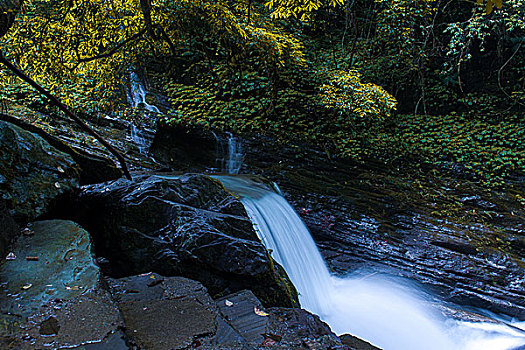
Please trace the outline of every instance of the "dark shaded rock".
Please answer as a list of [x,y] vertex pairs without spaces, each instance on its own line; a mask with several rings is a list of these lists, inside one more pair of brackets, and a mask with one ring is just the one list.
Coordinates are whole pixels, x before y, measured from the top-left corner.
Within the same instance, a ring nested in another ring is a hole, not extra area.
[[51,220],[33,223],[24,235],[20,236],[12,248],[17,259],[2,262],[0,266],[0,279],[3,283],[0,287],[0,306],[1,312],[0,345],[4,348],[28,349],[72,347],[95,342],[103,342],[122,325],[119,312],[108,293],[99,287],[99,272],[91,255],[91,244],[89,234],[72,221]]
[[49,205],[59,197],[72,192],[79,184],[78,166],[70,156],[56,149],[41,137],[28,132],[15,125],[0,120],[0,192],[11,215],[19,222],[26,222],[36,218],[46,212]]
[[[29,318],[28,324],[24,327],[30,338],[25,338],[25,344],[32,344],[27,348],[59,348],[72,347],[95,343],[105,343],[108,338],[122,327],[122,320],[118,309],[108,293],[103,289],[89,291],[72,300],[55,300],[47,304],[42,312]],[[44,326],[47,333],[41,333]],[[50,324],[52,319],[56,320]]]
[[340,337],[342,343],[350,348],[350,350],[380,350],[380,348],[378,348],[363,340],[357,337],[353,336],[349,334],[345,334],[341,336]]
[[320,320],[318,316],[312,314],[305,310],[296,308],[274,308],[264,309],[260,302],[250,290],[245,290],[221,298],[216,301],[221,315],[243,339],[244,349],[248,345],[258,349],[263,347],[273,349],[347,349],[336,335],[331,331],[329,326]]
[[149,152],[156,160],[168,165],[176,170],[193,171],[202,171],[203,169],[215,166],[217,154],[217,141],[215,135],[209,130],[202,128],[194,128],[190,129],[179,125],[170,125],[165,122],[159,122],[157,128],[154,140],[150,147]]
[[198,282],[181,277],[165,277],[152,272],[140,275],[116,279],[107,279],[110,289],[121,310],[125,323],[126,333],[131,343],[141,349],[192,349],[253,350],[262,348],[277,349],[313,349],[324,350],[347,349],[341,342],[319,318],[301,309],[270,308],[265,310],[261,303],[251,291],[245,290],[224,297],[215,301],[209,295],[205,287]]
[[43,130],[22,120],[6,115],[0,113],[0,119],[14,124],[27,131],[37,135],[43,138],[53,147],[60,151],[70,155],[79,167],[79,184],[82,185],[98,183],[116,179],[122,176],[122,172],[110,159],[94,154],[88,152],[72,145],[68,145],[63,141],[56,137],[51,135]]
[[268,308],[269,316],[269,334],[265,335],[267,339],[276,340],[275,335],[278,335],[281,339],[278,344],[287,345],[283,348],[331,349],[348,349],[335,334],[331,330],[327,324],[320,320],[319,316],[302,309]]
[[20,229],[14,220],[9,213],[5,205],[4,200],[0,199],[0,259],[3,259],[7,255],[8,251],[8,247],[11,241],[17,236],[20,231]]
[[40,327],[39,332],[42,335],[56,335],[59,331],[60,328],[58,320],[53,316],[50,316],[44,320],[40,323]]
[[98,254],[107,258],[120,269],[120,276],[153,271],[169,276],[181,275],[201,281],[214,296],[249,288],[267,305],[293,306],[296,302],[296,293],[281,267],[273,261],[255,233],[242,204],[230,194],[216,181],[202,175],[168,176],[136,176],[133,182],[123,179],[110,184],[103,184],[86,187],[80,197],[77,209],[78,219],[94,235]]
[[212,335],[215,331],[216,327],[215,320],[215,314],[205,309],[201,305],[194,301],[185,299],[177,300],[141,301],[122,303],[119,306],[123,316],[128,331],[129,337],[133,339],[136,344],[145,349],[158,350],[180,349],[189,347],[194,341],[194,337],[203,337]]

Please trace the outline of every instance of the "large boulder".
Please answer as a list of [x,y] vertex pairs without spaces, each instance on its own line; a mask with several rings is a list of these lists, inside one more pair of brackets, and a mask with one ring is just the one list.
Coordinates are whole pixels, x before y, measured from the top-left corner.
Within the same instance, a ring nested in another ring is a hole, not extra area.
[[120,315],[108,292],[100,288],[99,283],[100,273],[91,254],[91,241],[88,233],[72,221],[56,220],[33,222],[16,241],[8,258],[0,264],[0,321],[2,325],[0,329],[0,348],[5,349],[13,348],[20,349],[53,348],[73,347],[79,345],[105,341],[108,336],[116,332],[121,325]]
[[71,143],[67,144],[59,138],[48,133],[42,129],[23,120],[7,115],[0,113],[0,120],[14,124],[25,130],[41,137],[45,140],[52,146],[58,150],[71,156],[79,167],[79,184],[82,185],[98,183],[116,179],[122,176],[122,171],[109,159],[100,155],[95,154],[78,147]]
[[8,210],[15,220],[19,222],[25,222],[30,221],[45,213],[50,205],[59,197],[71,192],[79,186],[79,172],[78,167],[71,156],[56,149],[41,137],[31,133],[13,124],[0,120],[0,194],[5,201]]
[[152,271],[168,276],[182,276],[198,280],[206,286],[214,296],[225,294],[243,289],[251,289],[266,305],[295,306],[297,298],[295,290],[281,267],[273,261],[256,234],[242,204],[214,180],[202,175],[166,176],[136,175],[134,181],[122,179],[112,183],[85,186],[75,207],[77,220],[93,234],[98,254],[109,259],[116,275],[129,275]]

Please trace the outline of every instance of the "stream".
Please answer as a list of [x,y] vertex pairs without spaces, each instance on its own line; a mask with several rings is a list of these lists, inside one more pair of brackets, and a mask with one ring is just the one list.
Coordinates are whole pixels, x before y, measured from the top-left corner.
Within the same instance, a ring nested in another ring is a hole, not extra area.
[[350,333],[385,349],[446,349],[469,350],[480,349],[503,350],[518,349],[525,345],[525,327],[518,322],[505,323],[473,314],[471,318],[454,318],[442,313],[443,309],[460,308],[442,302],[410,281],[369,271],[359,271],[342,278],[331,275],[306,226],[284,198],[270,189],[245,177],[235,176],[214,176],[232,193],[238,196],[245,207],[256,231],[274,259],[284,267],[298,291],[302,307],[318,315],[338,334]]

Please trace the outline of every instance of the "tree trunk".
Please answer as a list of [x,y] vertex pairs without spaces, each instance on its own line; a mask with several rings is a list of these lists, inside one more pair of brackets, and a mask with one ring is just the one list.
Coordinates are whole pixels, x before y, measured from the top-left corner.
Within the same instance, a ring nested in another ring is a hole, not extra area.
[[19,12],[24,0],[0,0],[0,38],[4,36],[13,24],[17,13]]

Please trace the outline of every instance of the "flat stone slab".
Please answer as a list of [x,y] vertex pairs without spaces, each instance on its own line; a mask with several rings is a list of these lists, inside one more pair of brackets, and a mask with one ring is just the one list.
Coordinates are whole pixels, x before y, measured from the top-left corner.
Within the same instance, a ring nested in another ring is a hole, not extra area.
[[[267,316],[260,316],[265,314],[264,310],[261,303],[251,291],[244,290],[239,292],[217,300],[217,304],[222,315],[225,319],[240,335],[248,343],[262,344],[266,338],[262,335],[269,332],[269,324]],[[260,312],[257,315],[256,311]]]
[[217,311],[213,301],[203,286],[198,282],[181,277],[165,277],[152,273],[147,273],[141,275],[123,278],[117,280],[109,279],[110,290],[117,302],[123,317],[126,329],[126,333],[130,340],[141,348],[151,350],[164,350],[194,348],[204,343],[209,343],[217,331]]
[[71,300],[79,296],[88,290],[96,288],[99,278],[99,268],[95,265],[91,252],[91,243],[89,234],[78,225],[71,221],[59,220],[33,222],[22,234],[11,249],[13,260],[4,260],[0,266],[1,296],[0,307],[1,311],[27,317],[39,310],[42,305],[54,299]]

